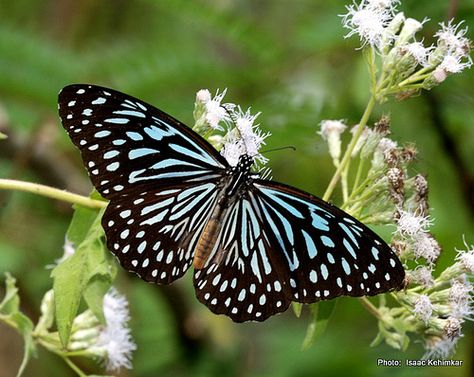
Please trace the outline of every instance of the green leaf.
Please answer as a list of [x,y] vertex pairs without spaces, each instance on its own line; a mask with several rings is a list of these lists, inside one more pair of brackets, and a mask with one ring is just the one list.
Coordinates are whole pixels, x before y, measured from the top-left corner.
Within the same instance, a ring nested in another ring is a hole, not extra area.
[[53,284],[53,288],[55,296],[55,308],[56,322],[61,342],[65,349],[68,343],[73,321],[77,313],[80,304],[82,293],[87,283],[88,278],[87,269],[87,249],[79,247],[73,255],[57,266],[52,272],[52,276],[54,280]]
[[317,338],[323,334],[327,327],[330,318],[334,310],[337,300],[337,299],[332,300],[319,302],[315,304],[310,305],[311,312],[313,318],[311,322],[308,326],[305,338],[302,345],[302,349],[305,350],[309,348],[314,342]]
[[83,295],[88,307],[99,320],[103,324],[105,324],[105,318],[103,312],[103,299],[105,294],[107,293],[111,286],[111,281],[110,277],[96,275],[89,281],[84,290]]
[[6,287],[6,293],[4,298],[0,304],[0,320],[1,320],[18,330],[24,338],[24,350],[23,359],[18,372],[16,376],[20,376],[23,372],[31,356],[35,354],[36,350],[35,345],[32,338],[33,324],[30,319],[19,310],[20,299],[18,295],[18,289],[16,286],[16,279],[6,272],[6,279],[5,283]]
[[[103,315],[101,305],[102,300],[99,296],[104,294],[110,286],[115,271],[110,266],[109,258],[102,241],[103,237],[103,231],[100,224],[102,213],[85,209],[78,207],[74,216],[68,232],[71,241],[79,243],[76,252],[53,270],[52,275],[54,281],[53,286],[55,297],[55,311],[57,328],[62,345],[66,348],[68,343],[73,321],[76,316],[83,296],[93,312],[99,320],[103,320]],[[94,213],[94,219],[91,218]]]
[[94,223],[96,221],[98,212],[96,210],[76,205],[74,205],[75,210],[70,224],[67,233],[67,239],[71,242],[77,247],[86,237],[89,232],[91,227]]

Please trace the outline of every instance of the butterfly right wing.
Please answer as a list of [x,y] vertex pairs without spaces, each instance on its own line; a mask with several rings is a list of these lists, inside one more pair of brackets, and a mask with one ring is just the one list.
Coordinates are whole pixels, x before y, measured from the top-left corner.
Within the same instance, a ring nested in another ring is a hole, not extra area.
[[266,219],[262,215],[254,196],[250,192],[232,203],[223,217],[220,231],[217,237],[217,241],[203,269],[195,269],[194,282],[196,297],[213,312],[217,314],[225,314],[235,322],[253,321],[263,321],[274,314],[286,311],[291,302],[291,288],[286,285],[286,270],[281,268],[285,263],[281,253],[275,252],[272,246],[272,235],[265,223]]
[[108,249],[116,255],[121,265],[126,269],[139,275],[142,279],[159,284],[168,284],[181,277],[187,270],[193,262],[194,252],[198,240],[216,202],[219,192],[217,181],[207,181],[191,186],[182,184],[168,187],[151,192],[146,191],[133,193],[133,195],[126,194],[114,199],[108,206],[102,219],[102,224],[106,232]]

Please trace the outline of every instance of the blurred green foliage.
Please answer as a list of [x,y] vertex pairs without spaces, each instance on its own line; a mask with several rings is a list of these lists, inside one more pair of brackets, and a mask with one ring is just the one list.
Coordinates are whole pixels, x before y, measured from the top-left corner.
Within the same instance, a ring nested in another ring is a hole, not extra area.
[[[262,128],[273,133],[267,148],[294,145],[297,151],[286,150],[268,155],[275,179],[321,195],[333,172],[325,145],[316,133],[321,119],[343,118],[352,124],[357,122],[368,98],[367,74],[355,39],[346,40],[337,15],[345,12],[346,1],[298,0],[294,1],[168,0],[66,0],[60,1],[0,0],[0,130],[11,137],[0,144],[0,176],[43,183],[87,194],[89,185],[76,151],[63,130],[56,113],[57,92],[66,84],[86,82],[109,86],[147,101],[191,125],[194,94],[200,88],[229,88],[227,100],[263,113],[259,118]],[[300,352],[308,314],[297,320],[290,311],[262,324],[234,324],[225,318],[213,316],[193,298],[190,276],[175,284],[183,291],[192,314],[190,322],[181,324],[170,306],[172,293],[120,272],[119,285],[131,300],[133,332],[137,342],[133,371],[124,371],[123,376],[336,376],[350,374],[355,377],[377,375],[408,376],[472,376],[474,348],[471,323],[467,325],[456,358],[465,360],[463,368],[383,368],[376,365],[377,358],[418,358],[423,352],[422,345],[413,343],[407,355],[384,346],[368,347],[376,332],[376,322],[354,299],[341,299],[324,336],[309,350]],[[472,108],[474,103],[474,70],[448,79],[431,93],[403,101],[392,101],[379,108],[376,114],[389,113],[392,118],[392,137],[400,142],[415,142],[420,152],[416,170],[428,175],[435,235],[445,249],[440,264],[448,264],[454,256],[454,247],[462,248],[462,234],[472,245],[473,211],[464,195],[457,165],[434,125],[438,114],[468,170],[461,173],[474,175]],[[24,311],[36,321],[42,296],[52,283],[46,266],[61,255],[64,237],[71,214],[69,206],[22,193],[0,192],[0,276],[7,270],[17,277]],[[406,15],[419,19],[430,18],[422,36],[428,41],[454,5],[457,19],[474,28],[474,1],[405,0],[401,6]],[[73,374],[54,356],[42,351],[27,369],[25,376],[65,376]],[[11,376],[18,367],[22,349],[9,350],[9,344],[16,335],[0,327],[0,376]]]

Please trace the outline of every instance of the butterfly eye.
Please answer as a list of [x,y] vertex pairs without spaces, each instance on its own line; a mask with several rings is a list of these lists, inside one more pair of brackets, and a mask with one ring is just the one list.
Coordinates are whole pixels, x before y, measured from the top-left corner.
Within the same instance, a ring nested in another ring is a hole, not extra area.
[[126,269],[135,273],[145,280],[161,284],[168,284],[183,276],[190,267],[194,267],[194,284],[197,298],[215,313],[224,314],[238,322],[253,320],[261,321],[288,308],[291,301],[310,303],[343,295],[356,296],[372,295],[400,288],[404,278],[404,270],[397,257],[386,243],[367,227],[341,210],[307,193],[292,187],[260,178],[260,174],[251,171],[253,158],[244,154],[233,167],[204,139],[180,122],[149,104],[114,90],[90,85],[72,85],[63,89],[59,96],[59,112],[64,128],[80,151],[91,180],[98,192],[110,201],[102,219],[109,249]]

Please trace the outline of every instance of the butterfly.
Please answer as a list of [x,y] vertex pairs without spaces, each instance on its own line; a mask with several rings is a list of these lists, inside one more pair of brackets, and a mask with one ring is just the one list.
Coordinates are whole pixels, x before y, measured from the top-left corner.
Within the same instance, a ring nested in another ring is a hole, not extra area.
[[286,310],[292,301],[308,304],[341,296],[368,296],[402,288],[405,270],[396,255],[382,239],[366,226],[340,209],[310,194],[290,186],[261,178],[252,171],[253,158],[242,154],[236,166],[232,166],[203,138],[182,123],[149,104],[117,91],[99,86],[78,84],[64,87],[59,95],[59,114],[65,129],[73,142],[79,149],[91,180],[98,192],[109,201],[102,220],[109,250],[116,256],[123,267],[147,281],[159,284],[169,284],[183,276],[193,264],[196,297],[214,313],[226,315],[236,322],[261,321]]

